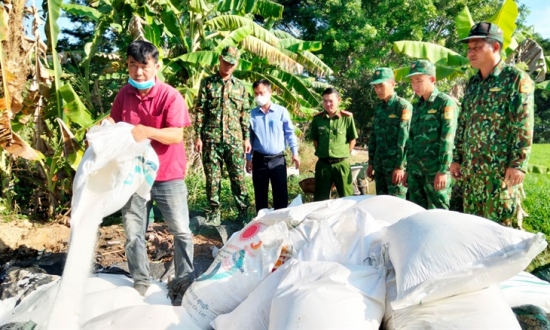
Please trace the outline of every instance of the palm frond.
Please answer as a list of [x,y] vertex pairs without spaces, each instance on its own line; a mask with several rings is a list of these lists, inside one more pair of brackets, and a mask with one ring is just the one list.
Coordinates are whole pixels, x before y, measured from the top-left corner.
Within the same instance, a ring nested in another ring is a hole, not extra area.
[[210,27],[216,30],[235,30],[241,27],[246,26],[250,26],[252,29],[252,35],[261,40],[273,46],[279,46],[279,39],[272,33],[259,25],[254,23],[254,21],[249,18],[235,15],[221,15],[207,21],[205,25]]
[[299,77],[287,72],[279,70],[273,70],[270,75],[276,78],[285,82],[288,88],[294,90],[302,98],[304,102],[300,102],[303,106],[308,107],[316,107],[320,105],[321,97],[316,93],[309,89],[303,81]]
[[296,53],[296,57],[295,60],[300,64],[305,67],[308,72],[317,76],[324,76],[331,75],[333,72],[331,68],[315,55],[307,50],[302,52]]
[[237,29],[229,33],[217,46],[215,50],[219,52],[221,52],[224,47],[237,45],[239,43],[245,38],[251,34],[252,34],[253,30],[251,26],[244,26],[242,27]]
[[286,71],[290,71],[294,73],[301,73],[303,70],[303,66],[301,65],[288,54],[292,52],[286,52],[271,45],[264,41],[253,36],[249,36],[242,40],[241,44],[244,49],[250,52],[259,56],[267,59],[269,63],[277,66]]

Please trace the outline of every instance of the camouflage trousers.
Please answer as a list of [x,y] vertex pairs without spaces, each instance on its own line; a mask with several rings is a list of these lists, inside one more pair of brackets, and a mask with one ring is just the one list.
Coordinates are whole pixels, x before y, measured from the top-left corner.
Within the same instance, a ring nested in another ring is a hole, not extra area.
[[439,190],[435,190],[434,185],[435,173],[431,174],[409,173],[408,178],[408,183],[409,197],[411,201],[427,209],[449,209],[450,205],[451,187],[451,178],[448,177],[446,188]]
[[523,194],[522,185],[517,185],[513,187],[507,187],[501,174],[491,174],[489,175],[476,175],[465,177],[463,181],[464,192],[463,193],[463,200],[464,212],[486,218],[510,227],[521,228],[522,219],[525,214],[521,206],[521,202]]
[[387,172],[379,171],[375,170],[374,174],[374,178],[376,186],[376,195],[390,195],[398,197],[405,199],[407,190],[408,189],[401,184],[395,186],[392,182],[392,177],[393,171]]
[[242,143],[221,143],[205,141],[203,147],[202,157],[204,171],[206,178],[206,192],[210,207],[211,217],[220,219],[220,198],[222,171],[223,165],[225,163],[231,183],[231,188],[237,208],[240,216],[246,216],[247,210],[250,205],[248,194],[244,181],[244,153]]

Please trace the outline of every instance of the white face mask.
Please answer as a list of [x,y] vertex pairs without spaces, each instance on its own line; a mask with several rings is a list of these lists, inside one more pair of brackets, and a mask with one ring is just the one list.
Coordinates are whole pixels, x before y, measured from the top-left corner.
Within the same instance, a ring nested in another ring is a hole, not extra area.
[[256,96],[255,99],[256,104],[261,107],[269,103],[270,99],[270,95],[262,95],[264,96],[258,95],[260,96]]

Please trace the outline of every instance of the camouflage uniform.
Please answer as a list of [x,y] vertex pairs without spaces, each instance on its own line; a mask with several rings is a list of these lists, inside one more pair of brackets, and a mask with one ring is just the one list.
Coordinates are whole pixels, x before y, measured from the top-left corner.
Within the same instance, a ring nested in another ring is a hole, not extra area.
[[455,150],[453,160],[461,165],[464,185],[464,212],[477,215],[508,225],[515,225],[521,201],[520,186],[506,187],[504,177],[507,168],[514,168],[526,172],[532,143],[534,119],[534,109],[533,82],[526,73],[501,61],[484,80],[479,72],[471,78],[466,87],[463,102],[463,110],[460,115]]
[[376,191],[377,195],[386,194],[396,196],[401,198],[405,198],[407,189],[401,184],[395,186],[392,182],[392,177],[394,169],[405,169],[406,164],[405,151],[405,146],[408,139],[412,112],[412,105],[406,100],[398,96],[395,92],[387,102],[380,102],[375,108],[375,112],[372,129],[370,134],[368,146],[369,160],[372,164],[375,172]]
[[236,78],[232,76],[225,82],[218,73],[204,79],[201,83],[196,105],[196,119],[195,124],[196,138],[201,138],[203,142],[203,165],[206,178],[206,192],[210,205],[213,219],[220,219],[220,209],[221,171],[224,162],[228,172],[235,201],[241,217],[245,217],[249,204],[248,194],[244,182],[244,158],[243,141],[249,138],[249,97],[242,82]]
[[353,195],[353,188],[351,170],[348,158],[350,154],[349,146],[349,142],[358,137],[353,118],[352,113],[345,111],[338,111],[331,119],[325,110],[315,115],[312,121],[310,129],[310,138],[319,143],[314,154],[319,158],[316,164],[315,173],[315,187],[314,200],[319,201],[329,199],[332,185],[334,183],[340,197]]
[[449,174],[457,122],[458,109],[455,101],[449,96],[435,89],[427,100],[420,98],[414,107],[409,138],[406,149],[408,165],[408,181],[410,200],[425,208],[437,208],[448,209],[450,205],[451,181],[448,177],[447,187],[441,190],[434,190],[434,180],[437,173]]

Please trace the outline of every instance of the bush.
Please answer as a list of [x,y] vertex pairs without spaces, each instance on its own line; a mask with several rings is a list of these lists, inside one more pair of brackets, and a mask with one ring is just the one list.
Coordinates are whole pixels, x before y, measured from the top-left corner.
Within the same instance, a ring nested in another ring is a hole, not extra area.
[[[185,180],[189,192],[188,203],[190,210],[201,211],[205,211],[209,209],[209,204],[206,195],[206,179],[202,171],[194,171],[187,176]],[[226,220],[235,221],[237,217],[238,213],[231,189],[230,181],[226,173],[224,174],[221,183],[221,191],[220,195],[221,213],[222,219]],[[303,201],[308,202],[313,201],[313,196],[304,196],[304,195],[299,185],[299,181],[311,175],[307,175],[294,176],[288,177],[289,203],[299,195],[302,195]],[[250,200],[249,217],[251,220],[256,214],[255,209],[254,190],[251,176],[245,176],[245,185],[248,191]],[[271,188],[269,189],[268,196],[268,202],[271,207],[273,203]]]

